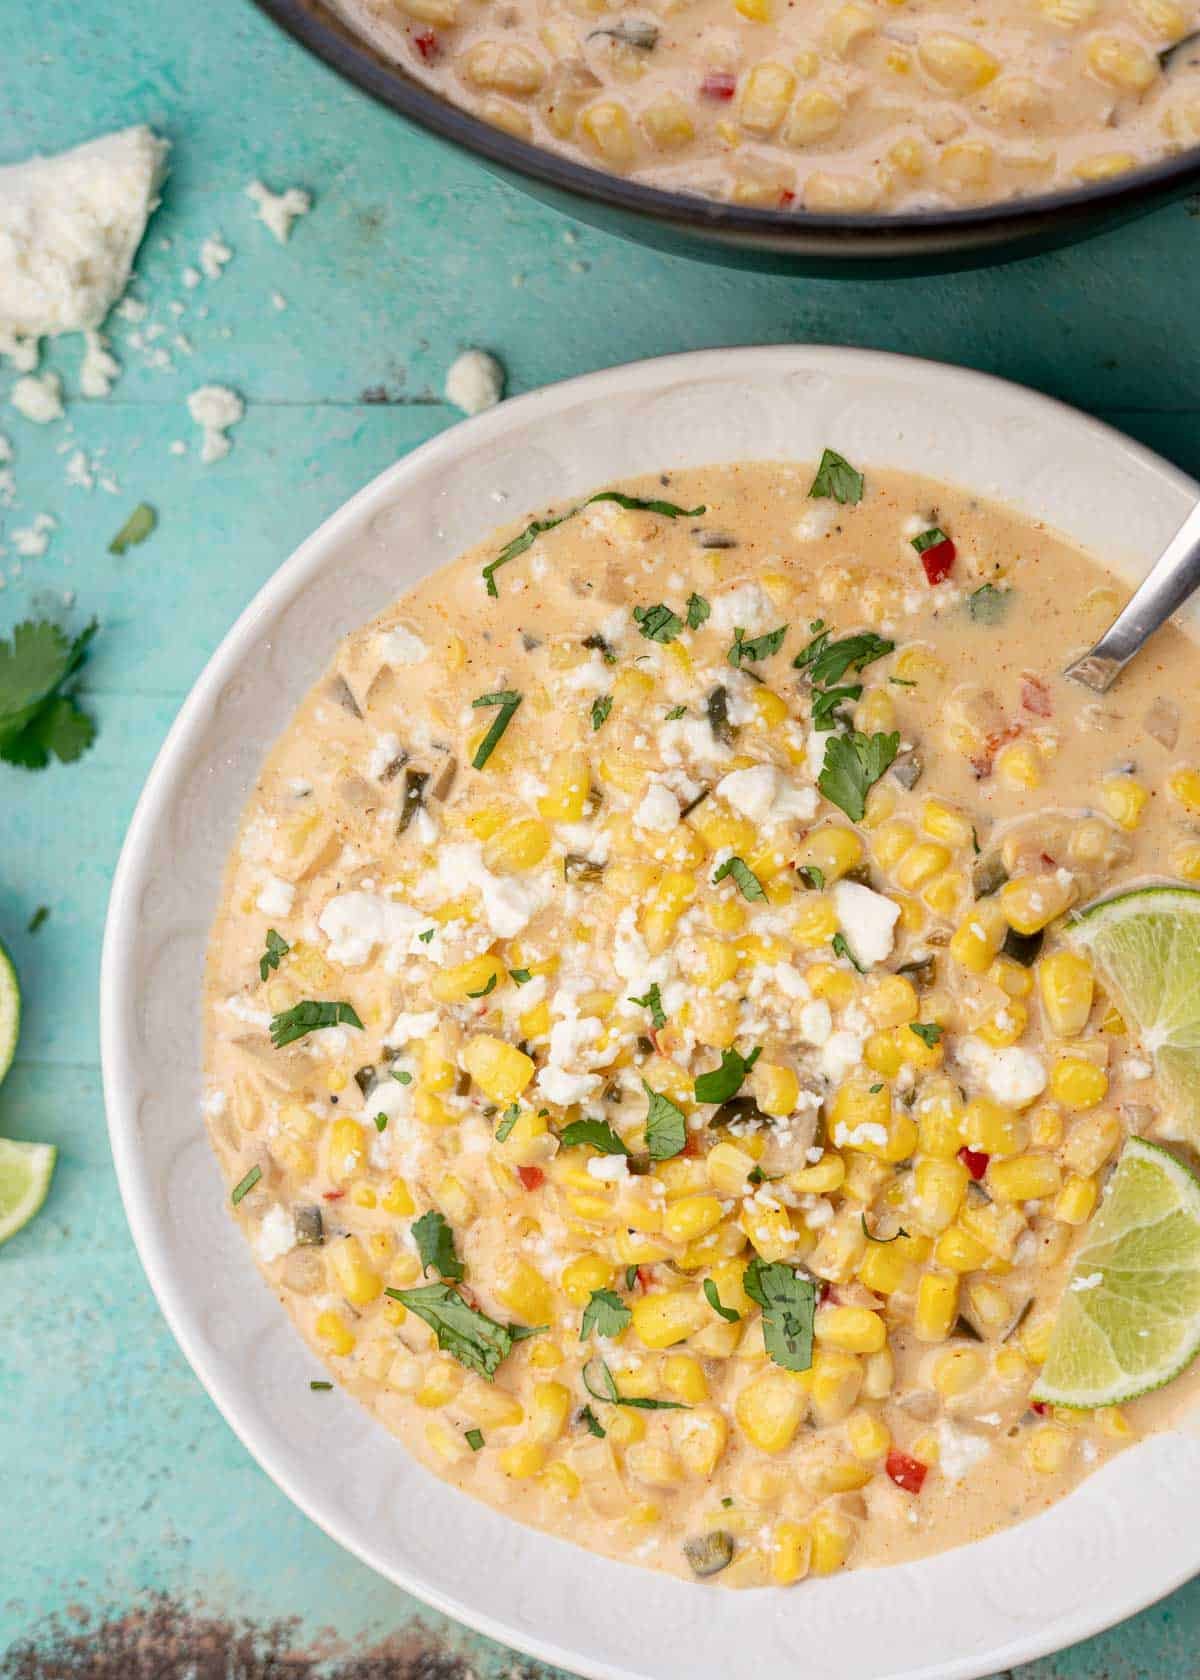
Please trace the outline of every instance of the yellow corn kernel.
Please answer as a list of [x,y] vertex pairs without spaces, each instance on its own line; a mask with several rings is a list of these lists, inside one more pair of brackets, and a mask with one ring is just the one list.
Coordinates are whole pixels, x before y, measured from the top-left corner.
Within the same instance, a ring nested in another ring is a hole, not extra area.
[[791,935],[796,944],[805,949],[828,946],[839,926],[836,910],[831,899],[822,893],[814,892],[804,892],[795,900],[794,915],[790,928]]
[[962,1209],[958,1222],[964,1230],[979,1240],[995,1258],[1005,1262],[1011,1260],[1017,1241],[1027,1228],[1025,1218],[1016,1206],[982,1205],[967,1203]]
[[897,808],[898,800],[893,788],[881,782],[875,784],[868,792],[862,826],[872,832],[893,816]]
[[734,1407],[736,1421],[744,1436],[762,1451],[775,1454],[784,1451],[791,1445],[807,1409],[806,1385],[795,1374],[779,1369],[768,1369],[743,1388],[738,1395]]
[[712,1148],[705,1158],[704,1165],[709,1181],[717,1191],[724,1195],[733,1196],[741,1195],[745,1191],[747,1178],[754,1169],[756,1163],[753,1157],[733,1143],[725,1141]]
[[910,1256],[902,1247],[901,1238],[894,1241],[869,1242],[858,1266],[856,1274],[858,1280],[875,1294],[889,1296],[903,1287],[909,1275],[912,1262]]
[[995,770],[1000,779],[1010,787],[1032,789],[1039,787],[1042,780],[1042,759],[1036,745],[1030,741],[1016,741],[1004,746],[997,755],[995,761]]
[[356,1339],[353,1333],[342,1317],[336,1311],[326,1310],[318,1315],[314,1327],[317,1338],[324,1343],[333,1355],[341,1357],[349,1355],[356,1345]]
[[1008,882],[1000,891],[999,902],[1007,923],[1018,933],[1028,935],[1038,932],[1066,911],[1077,898],[1078,889],[1074,878],[1065,870],[1051,875],[1018,877]]
[[885,1348],[878,1353],[868,1356],[863,1363],[863,1376],[861,1388],[861,1394],[864,1399],[879,1400],[886,1398],[891,1392],[894,1380],[894,1362],[890,1348]]
[[887,1028],[905,1025],[917,1019],[919,1014],[918,996],[912,982],[902,975],[888,975],[876,982],[864,1001],[867,1013],[878,1027]]
[[642,914],[640,930],[651,954],[659,956],[670,942],[676,925],[686,906],[695,895],[698,885],[695,875],[689,872],[669,871],[664,874]]
[[930,1379],[935,1390],[944,1398],[954,1398],[974,1387],[983,1379],[987,1370],[987,1357],[975,1348],[956,1346],[940,1352],[931,1363]]
[[819,1343],[853,1353],[867,1354],[879,1351],[886,1344],[886,1331],[882,1318],[877,1313],[865,1308],[845,1306],[825,1306],[818,1309],[814,1318],[814,1336]]
[[754,824],[715,801],[705,800],[688,815],[687,822],[700,835],[712,853],[730,847],[741,856],[752,852],[758,843],[758,834]]
[[721,1222],[722,1214],[720,1201],[714,1195],[694,1195],[683,1197],[670,1203],[663,1216],[663,1234],[673,1242],[689,1243],[715,1229]]
[[1101,785],[1100,802],[1107,815],[1122,828],[1131,831],[1137,828],[1149,798],[1149,790],[1129,776],[1114,776],[1106,779]]
[[750,1088],[759,1109],[765,1114],[775,1117],[785,1117],[793,1113],[799,1100],[800,1087],[797,1075],[791,1067],[759,1059],[751,1073]]
[[499,873],[520,872],[534,867],[544,859],[549,849],[551,837],[548,825],[536,818],[527,818],[509,824],[486,841],[483,850],[483,861],[488,868]]
[[633,1444],[626,1453],[626,1469],[638,1481],[647,1486],[659,1489],[668,1490],[678,1487],[682,1480],[682,1468],[674,1454],[663,1447],[649,1442]]
[[[614,1415],[605,1421],[609,1439],[614,1445],[622,1447],[628,1446],[644,1439],[646,1432],[645,1420],[640,1412],[614,1409]],[[626,1393],[630,1392],[626,1383]]]
[[1108,1091],[1108,1077],[1104,1069],[1079,1056],[1064,1056],[1057,1060],[1051,1072],[1050,1091],[1055,1100],[1068,1109],[1079,1110],[1092,1108],[1102,1101]]
[[772,1534],[770,1567],[772,1580],[776,1585],[785,1586],[791,1585],[804,1578],[809,1572],[812,1544],[811,1530],[804,1524],[791,1519],[783,1519],[776,1523]]
[[556,1381],[544,1381],[534,1385],[529,1407],[529,1439],[549,1445],[561,1436],[566,1426],[572,1399],[570,1390],[564,1385]]
[[1007,1383],[1024,1383],[1029,1380],[1030,1366],[1025,1357],[1014,1348],[1004,1347],[995,1354],[994,1367],[996,1377]]
[[856,1410],[846,1420],[845,1426],[848,1444],[856,1457],[867,1462],[883,1457],[891,1446],[891,1435],[887,1427],[875,1413],[865,1410]]
[[703,1368],[698,1359],[691,1354],[679,1353],[666,1356],[662,1364],[662,1382],[667,1391],[678,1398],[691,1404],[699,1404],[708,1398],[709,1391]]
[[414,1113],[422,1123],[433,1126],[447,1127],[456,1123],[456,1116],[448,1109],[437,1095],[425,1089],[417,1089],[414,1095]]
[[763,61],[755,66],[744,79],[740,98],[738,114],[742,127],[760,137],[770,136],[780,124],[796,87],[796,76],[784,65],[770,61]]
[[888,151],[888,160],[901,174],[912,180],[920,179],[929,164],[926,149],[915,137],[906,136],[895,143]]
[[709,1314],[707,1304],[702,1297],[689,1290],[654,1290],[635,1301],[632,1307],[632,1327],[639,1340],[648,1348],[663,1349],[685,1340],[704,1323]]
[[975,92],[988,84],[1000,70],[999,61],[977,43],[959,35],[946,31],[933,31],[923,34],[918,46],[918,56],[923,69],[939,85],[959,95]]
[[793,1225],[786,1208],[761,1204],[756,1198],[748,1198],[744,1201],[739,1217],[740,1225],[756,1251],[762,1259],[772,1262],[799,1257],[799,1234]]
[[955,1158],[924,1158],[917,1161],[914,1171],[915,1210],[924,1229],[933,1234],[939,1233],[953,1222],[965,1199],[969,1175],[965,1166]]
[[972,843],[974,828],[968,816],[937,798],[928,798],[923,804],[921,816],[921,826],[930,837],[952,848],[964,847]]
[[341,1117],[331,1124],[328,1138],[327,1163],[331,1177],[338,1183],[345,1182],[360,1170],[366,1156],[366,1136],[358,1122],[348,1117]]
[[328,1259],[339,1291],[352,1306],[362,1306],[371,1303],[381,1295],[383,1287],[382,1278],[368,1263],[362,1244],[357,1237],[350,1235],[328,1248]]
[[519,1319],[528,1325],[545,1324],[552,1318],[553,1298],[549,1284],[539,1271],[518,1255],[508,1253],[501,1256],[497,1262],[493,1285],[497,1298]]
[[864,1370],[863,1360],[853,1352],[820,1345],[814,1347],[812,1368],[809,1378],[810,1399],[814,1420],[820,1427],[843,1421],[857,1404],[861,1392]]
[[1137,42],[1126,37],[1107,33],[1094,35],[1087,44],[1086,56],[1088,68],[1098,80],[1123,92],[1139,94],[1144,93],[1156,79],[1160,69],[1156,58]]
[[660,150],[673,151],[690,144],[695,137],[695,127],[686,105],[675,94],[665,93],[647,105],[641,114],[641,122],[652,144]]
[[943,1341],[948,1336],[957,1316],[959,1283],[957,1276],[939,1272],[925,1271],[919,1280],[913,1319],[913,1332],[918,1340],[929,1343]]
[[460,61],[461,75],[475,87],[493,89],[513,95],[526,96],[537,91],[544,79],[544,70],[539,60],[529,49],[514,43],[483,39],[470,48]]
[[916,836],[911,824],[904,819],[896,818],[881,823],[875,831],[872,843],[872,854],[881,868],[893,870],[905,854],[916,842]]
[[956,962],[971,973],[978,975],[985,974],[1004,941],[1008,925],[1002,907],[993,900],[985,900],[974,905],[951,939],[948,949]]
[[375,1191],[368,1185],[358,1185],[353,1189],[351,1198],[354,1205],[367,1208],[374,1208],[377,1204],[377,1197]]
[[884,688],[876,686],[868,689],[854,710],[854,727],[863,733],[890,732],[895,726],[895,707],[890,695]]
[[986,1176],[988,1189],[994,1197],[1004,1202],[1019,1203],[1042,1199],[1056,1194],[1062,1184],[1062,1175],[1058,1162],[1050,1155],[1031,1153],[989,1163]]
[[1062,1140],[1062,1116],[1056,1106],[1050,1103],[1043,1103],[1031,1110],[1028,1116],[1030,1145],[1040,1149],[1054,1149]]
[[983,1244],[958,1225],[951,1225],[940,1234],[934,1247],[934,1257],[938,1264],[946,1270],[962,1274],[975,1270],[984,1265],[989,1258],[989,1252]]
[[[866,1126],[887,1128],[891,1117],[891,1094],[886,1085],[878,1089],[864,1078],[856,1077],[847,1080],[839,1087],[828,1110],[828,1133],[835,1143],[839,1143],[839,1134],[844,1127],[848,1134],[859,1134],[859,1128]],[[864,1145],[857,1141],[852,1147],[860,1148]]]
[[946,1080],[929,1081],[915,1108],[918,1119],[919,1148],[922,1154],[944,1158],[955,1156],[962,1144],[961,1125],[964,1109],[956,1087]]
[[1048,1424],[1031,1431],[1025,1447],[1025,1456],[1030,1468],[1042,1474],[1059,1474],[1065,1469],[1072,1453],[1073,1443],[1070,1434],[1064,1429],[1054,1424]]
[[581,1307],[586,1306],[593,1291],[610,1288],[614,1275],[614,1267],[597,1253],[586,1253],[570,1261],[564,1268],[560,1277],[560,1284],[568,1299],[575,1305]]
[[863,843],[855,832],[837,825],[829,824],[814,829],[805,836],[794,859],[797,869],[815,868],[820,870],[826,882],[831,884],[861,863],[864,853]]
[[396,1178],[392,1182],[382,1201],[382,1207],[386,1212],[404,1217],[415,1212],[415,1204],[404,1179]]
[[803,972],[814,996],[828,1001],[833,1008],[843,1008],[854,998],[857,986],[854,974],[828,963],[814,963]]
[[923,841],[909,846],[892,871],[896,883],[907,891],[914,891],[925,885],[946,868],[950,861],[950,852],[944,845],[931,841]]
[[577,1498],[582,1488],[581,1479],[575,1471],[562,1460],[555,1460],[544,1467],[538,1474],[538,1480],[554,1497],[566,1500]]
[[481,1090],[497,1104],[507,1106],[519,1098],[534,1075],[535,1065],[529,1057],[508,1043],[491,1035],[480,1034],[469,1040],[462,1053],[463,1065]]
[[827,1150],[820,1160],[787,1175],[787,1182],[792,1189],[803,1194],[826,1195],[841,1188],[846,1178],[845,1164],[840,1155]]
[[1094,995],[1094,983],[1091,967],[1085,956],[1066,950],[1053,952],[1043,957],[1037,964],[1037,977],[1039,993],[1048,1024],[1058,1037],[1076,1036],[1086,1024],[1091,1011]]
[[808,1522],[811,1546],[810,1555],[810,1573],[815,1576],[831,1575],[843,1567],[849,1554],[853,1536],[852,1526],[848,1517],[835,1510],[819,1509]]
[[1200,845],[1189,845],[1177,848],[1172,854],[1171,861],[1172,871],[1184,879],[1193,882],[1200,881]]
[[703,938],[697,942],[700,959],[699,966],[693,972],[693,977],[707,988],[716,989],[735,978],[740,960],[737,946],[725,941],[711,938]]
[[636,139],[627,110],[620,102],[605,100],[588,107],[580,118],[580,126],[587,140],[609,166],[616,169],[627,169],[636,156]]
[[720,1412],[707,1410],[675,1413],[668,1419],[668,1428],[676,1456],[688,1473],[694,1477],[707,1479],[712,1476],[727,1444],[729,1426]]
[[775,691],[764,684],[756,686],[750,698],[761,727],[768,730],[777,729],[786,721],[789,715],[786,700]]
[[551,763],[547,777],[547,791],[538,801],[538,808],[545,821],[573,823],[581,820],[587,807],[590,791],[590,772],[587,755],[581,750],[572,748],[557,754]]
[[1025,1127],[1019,1115],[987,1098],[974,1098],[968,1103],[963,1116],[961,1128],[963,1141],[970,1149],[994,1156],[1004,1156],[1016,1154],[1024,1147]]
[[1111,1439],[1120,1440],[1129,1440],[1134,1432],[1126,1416],[1118,1407],[1107,1407],[1097,1411],[1094,1416],[1103,1433]]
[[1013,998],[979,1022],[975,1028],[976,1035],[995,1048],[1003,1048],[1016,1044],[1023,1035],[1028,1024],[1028,1012],[1026,1006],[1018,999]]
[[844,57],[875,33],[876,23],[873,13],[855,0],[850,0],[847,4],[841,5],[828,21],[827,29],[829,44],[834,52]]
[[1121,1142],[1122,1128],[1118,1116],[1110,1110],[1100,1110],[1073,1121],[1062,1151],[1063,1162],[1070,1172],[1079,1176],[1090,1177],[1111,1157]]
[[434,1409],[445,1405],[457,1395],[463,1384],[464,1374],[462,1369],[452,1358],[436,1359],[426,1368],[421,1385],[413,1396],[417,1403],[427,1409]]
[[538,1474],[544,1467],[547,1455],[546,1447],[540,1441],[531,1440],[512,1444],[500,1451],[497,1456],[497,1464],[502,1473],[514,1480],[527,1479]]
[[1095,1208],[1098,1195],[1098,1188],[1095,1179],[1073,1176],[1068,1179],[1055,1201],[1054,1217],[1061,1222],[1073,1226],[1085,1225]]
[[987,980],[1001,989],[1011,998],[1023,1000],[1028,997],[1033,988],[1033,978],[1028,968],[1010,958],[1001,955],[992,964],[987,972]]

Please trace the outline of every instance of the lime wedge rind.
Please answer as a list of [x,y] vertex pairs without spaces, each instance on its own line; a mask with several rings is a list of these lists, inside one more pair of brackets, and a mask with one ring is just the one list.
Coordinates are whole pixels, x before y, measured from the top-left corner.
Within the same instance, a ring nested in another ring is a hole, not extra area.
[[38,1213],[46,1197],[57,1158],[57,1149],[51,1144],[22,1142],[0,1138],[0,1246],[20,1230]]
[[1087,949],[1126,1019],[1130,1021],[1154,1059],[1160,1087],[1177,1137],[1200,1145],[1200,891],[1176,885],[1144,886],[1093,904],[1073,919],[1068,931],[1071,941]]
[[5,947],[0,942],[0,1082],[2,1082],[13,1060],[20,1028],[21,1002],[20,990],[15,969]]
[[1200,1180],[1166,1149],[1136,1138],[1128,1140],[1101,1206],[1086,1233],[1060,1306],[1046,1362],[1031,1395],[1036,1401],[1080,1410],[1122,1404],[1171,1382],[1200,1354]]

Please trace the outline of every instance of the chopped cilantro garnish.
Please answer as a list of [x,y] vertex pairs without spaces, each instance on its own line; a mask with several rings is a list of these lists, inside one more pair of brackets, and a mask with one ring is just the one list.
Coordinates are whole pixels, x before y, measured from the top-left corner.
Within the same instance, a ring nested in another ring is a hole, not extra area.
[[703,506],[688,510],[666,500],[634,498],[618,491],[604,491],[590,497],[562,515],[544,520],[533,521],[491,561],[481,569],[489,596],[497,597],[499,592],[494,575],[498,569],[527,550],[540,535],[559,526],[593,503],[612,502],[628,510],[650,511],[669,518],[701,516],[707,509]]
[[846,960],[861,974],[868,970],[860,963],[849,945],[843,933],[839,931],[832,936],[831,944],[833,952]]
[[713,1279],[709,1278],[704,1280],[703,1291],[709,1304],[720,1317],[730,1323],[739,1322],[741,1316],[739,1312],[731,1308],[724,1306],[720,1299],[719,1291]]
[[692,593],[689,597],[686,608],[686,620],[688,628],[696,629],[703,625],[709,618],[711,614],[711,606],[706,598],[696,593]]
[[390,1076],[397,1082],[404,1086],[411,1084],[413,1075],[406,1070],[399,1070],[393,1069]]
[[671,708],[665,713],[665,721],[674,721],[685,716],[687,707],[680,705]]
[[843,810],[856,823],[863,820],[867,792],[884,774],[895,758],[899,747],[899,733],[875,733],[869,737],[857,730],[844,734],[832,735],[826,744],[824,763],[818,778],[818,786],[823,796]]
[[236,1206],[252,1190],[262,1177],[262,1168],[256,1164],[234,1188],[231,1194],[231,1203]]
[[269,929],[266,936],[265,949],[259,963],[260,979],[265,983],[270,972],[278,969],[281,958],[289,952],[291,946],[273,929]]
[[332,1391],[334,1384],[326,1380],[310,1380],[309,1386],[311,1391],[316,1392],[323,1392]]
[[519,1117],[520,1110],[518,1102],[514,1102],[504,1113],[495,1134],[496,1141],[503,1143],[509,1137]]
[[755,663],[767,658],[778,652],[786,636],[788,626],[784,624],[756,638],[746,639],[744,628],[736,627],[734,633],[734,641],[727,653],[727,663],[737,669],[745,662]]
[[569,1123],[563,1130],[559,1139],[561,1147],[589,1146],[606,1155],[628,1155],[629,1151],[613,1128],[604,1120],[595,1117],[580,1119]]
[[983,585],[969,596],[967,604],[970,616],[974,621],[989,625],[997,624],[1003,620],[1007,613],[1011,598],[1011,591],[1002,591],[989,583]]
[[912,539],[912,547],[920,554],[949,540],[946,533],[939,527],[934,526],[927,529]]
[[857,504],[862,498],[864,487],[864,476],[855,469],[837,452],[827,448],[823,452],[813,483],[808,493],[810,498],[831,498],[842,504]]
[[466,993],[470,999],[480,999],[489,995],[495,990],[497,983],[497,973],[493,970],[484,986],[479,990]]
[[[644,1397],[624,1397],[620,1395],[615,1379],[607,1364],[599,1358],[588,1361],[581,1374],[584,1387],[594,1399],[620,1406],[645,1410],[690,1409],[685,1403],[670,1402]],[[588,1374],[593,1366],[598,1366],[601,1374],[601,1389],[594,1388]]]
[[744,1273],[744,1291],[761,1307],[764,1344],[770,1358],[785,1369],[800,1372],[810,1369],[812,1361],[813,1324],[816,1301],[816,1282],[782,1262],[767,1263],[755,1255]]
[[427,1274],[431,1266],[446,1280],[459,1281],[464,1275],[464,1268],[456,1253],[453,1231],[441,1213],[435,1210],[430,1210],[413,1223],[411,1230],[422,1264],[422,1273]]
[[827,688],[813,688],[811,715],[813,729],[817,732],[827,732],[844,725],[845,720],[840,709],[844,703],[860,700],[863,690],[861,683]]
[[49,917],[50,913],[49,907],[43,904],[38,906],[31,917],[27,926],[27,934],[32,935],[37,933]]
[[353,1007],[348,1002],[304,1001],[273,1017],[270,1024],[270,1033],[273,1045],[277,1048],[284,1047],[312,1031],[347,1024],[363,1031],[363,1024]]
[[687,1137],[687,1124],[683,1112],[664,1094],[656,1092],[643,1080],[643,1087],[649,1100],[645,1129],[648,1152],[652,1160],[665,1160],[680,1154],[685,1148]]
[[861,1212],[860,1217],[862,1231],[867,1240],[877,1244],[886,1245],[910,1234],[901,1226],[889,1237],[880,1237],[873,1233],[868,1226],[865,1212]]
[[592,1436],[603,1439],[606,1435],[606,1431],[596,1417],[590,1405],[583,1407],[579,1414],[579,1418]]
[[510,977],[518,986],[522,986],[530,982],[533,977],[530,970],[523,968],[518,969],[510,969],[509,972]]
[[822,891],[825,886],[825,876],[823,870],[814,865],[799,865],[797,871],[809,887],[817,891]]
[[384,1132],[387,1128],[389,1122],[388,1117],[385,1113],[381,1112],[374,1117],[374,1123],[377,1130],[380,1133]]
[[440,1349],[448,1352],[465,1366],[490,1381],[503,1360],[518,1342],[540,1333],[546,1326],[528,1327],[501,1324],[472,1307],[452,1285],[443,1282],[407,1290],[385,1289],[384,1293],[413,1312],[433,1329]]
[[699,1102],[720,1104],[730,1100],[738,1091],[761,1054],[761,1045],[744,1057],[735,1048],[722,1049],[720,1067],[697,1076],[694,1086],[695,1099]]
[[477,1452],[482,1449],[485,1444],[485,1439],[481,1431],[477,1427],[466,1430],[464,1437],[473,1452]]
[[635,1286],[638,1279],[638,1266],[634,1264],[626,1266],[624,1276],[626,1290],[632,1290]]
[[472,702],[474,708],[499,706],[499,712],[479,746],[472,760],[472,767],[480,771],[486,764],[512,720],[523,699],[522,694],[512,689],[482,695]]
[[858,672],[894,650],[894,643],[871,632],[859,632],[837,641],[830,641],[830,633],[818,619],[813,625],[814,638],[792,661],[796,669],[807,669],[813,684],[826,686],[838,683],[851,670]]
[[436,932],[436,927],[431,927],[420,932],[417,936],[420,942],[428,944],[432,941]]
[[145,503],[140,503],[132,512],[108,546],[108,552],[113,555],[122,556],[127,549],[144,541],[152,534],[157,524],[157,517],[154,509]]
[[591,720],[593,731],[598,731],[607,720],[611,712],[613,702],[611,694],[594,698],[591,708]]
[[664,1027],[668,1019],[663,1009],[659,984],[656,982],[651,984],[647,993],[642,997],[632,996],[629,1001],[649,1010],[651,1014],[652,1024],[656,1031]]
[[0,638],[0,760],[28,769],[44,769],[53,753],[63,764],[75,761],[93,742],[96,726],[62,690],[82,665],[97,628],[95,621],[71,641],[54,623],[25,621],[14,627],[10,642]]
[[732,877],[743,897],[749,901],[761,900],[765,898],[765,892],[757,877],[740,857],[732,856],[724,861],[717,869],[712,878],[712,884],[717,885],[728,876]]
[[932,1048],[938,1044],[943,1034],[943,1028],[940,1024],[928,1023],[910,1022],[909,1026],[911,1031],[923,1041],[928,1047]]
[[612,1338],[621,1334],[632,1321],[631,1311],[614,1291],[606,1288],[592,1291],[582,1315],[579,1340],[585,1340],[593,1333],[606,1338]]
[[633,616],[643,636],[649,640],[664,643],[672,642],[684,627],[683,620],[667,606],[660,602],[649,608],[637,607],[633,608]]

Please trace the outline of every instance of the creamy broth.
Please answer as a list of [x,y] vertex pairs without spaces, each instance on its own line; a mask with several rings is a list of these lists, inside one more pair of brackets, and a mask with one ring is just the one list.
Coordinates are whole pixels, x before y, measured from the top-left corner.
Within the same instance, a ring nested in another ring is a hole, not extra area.
[[781,5],[777,0],[706,0],[609,9],[602,0],[481,4],[474,0],[341,0],[348,19],[368,38],[443,96],[523,139],[646,183],[757,207],[836,212],[960,207],[1101,181],[1195,144],[1200,136],[1200,49],[1163,56],[1200,25],[1196,0],[1013,0],[983,8],[955,0],[859,0]]
[[[246,811],[209,950],[208,1125],[257,1260],[317,1357],[434,1472],[507,1513],[610,1556],[733,1585],[784,1584],[849,1565],[884,1565],[957,1545],[1034,1513],[1196,1396],[1194,1376],[1118,1412],[1039,1414],[1028,1401],[1079,1237],[1126,1135],[1162,1129],[1151,1062],[1060,934],[1068,908],[1145,875],[1200,879],[1200,836],[1169,778],[1198,753],[1193,643],[1171,626],[1103,700],[1058,675],[1111,617],[1125,592],[1109,573],[1048,530],[954,488],[870,470],[860,502],[811,495],[812,467],[756,464],[679,472],[620,486],[658,512],[596,499],[523,545],[514,526],[429,579],[345,643],[270,755]],[[816,1330],[810,1364],[759,1307],[784,1275]],[[877,749],[879,778],[828,777],[830,740]],[[413,1302],[425,1289],[453,1314],[443,1352]],[[818,484],[853,497],[853,470],[834,460]]]

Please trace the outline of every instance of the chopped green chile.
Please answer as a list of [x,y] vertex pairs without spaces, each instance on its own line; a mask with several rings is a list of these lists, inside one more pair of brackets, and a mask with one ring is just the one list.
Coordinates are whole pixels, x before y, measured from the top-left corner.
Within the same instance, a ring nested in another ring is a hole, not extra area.
[[568,853],[564,856],[563,863],[564,880],[573,884],[592,884],[600,882],[603,878],[605,867],[604,863],[589,858],[581,854]]
[[975,864],[972,873],[972,889],[975,899],[981,899],[991,896],[1007,883],[1009,875],[999,855],[995,853],[989,853],[981,856]]
[[597,37],[608,37],[620,44],[646,51],[652,51],[657,44],[660,32],[656,25],[648,22],[631,20],[620,22],[610,27],[593,29],[587,36],[588,41]]
[[1036,961],[1041,952],[1044,941],[1044,930],[1040,930],[1030,935],[1022,935],[1010,927],[1006,933],[1002,947],[1002,954],[1026,967],[1031,967]]
[[706,698],[706,711],[711,730],[715,739],[725,745],[731,745],[733,740],[733,729],[728,716],[728,689],[723,685],[718,685],[712,689]]
[[717,1574],[731,1564],[734,1554],[734,1541],[732,1535],[725,1530],[715,1529],[699,1535],[689,1537],[682,1542],[684,1555],[695,1576],[705,1578]]
[[924,772],[923,760],[917,752],[913,750],[899,755],[891,764],[891,775],[896,782],[907,791],[911,791],[920,780]]
[[361,1093],[365,1099],[374,1087],[378,1078],[376,1067],[372,1064],[368,1064],[357,1069],[353,1077]]
[[295,1241],[298,1246],[321,1246],[325,1239],[323,1213],[319,1206],[312,1204],[304,1204],[293,1207],[293,1218]]
[[405,833],[424,804],[425,792],[429,779],[429,773],[410,769],[405,771],[405,783],[402,803],[397,825],[398,834]]

